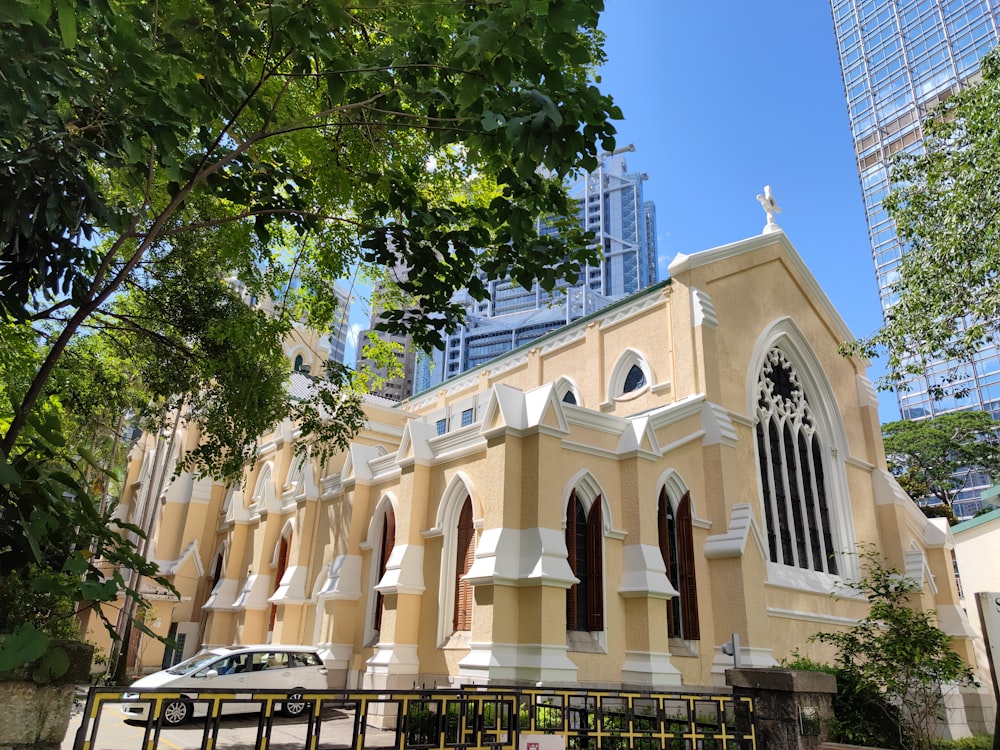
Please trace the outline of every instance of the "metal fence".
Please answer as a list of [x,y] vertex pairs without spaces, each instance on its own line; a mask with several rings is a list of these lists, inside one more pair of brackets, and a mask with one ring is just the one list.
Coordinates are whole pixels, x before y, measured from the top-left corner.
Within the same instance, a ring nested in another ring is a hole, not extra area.
[[[369,726],[394,732],[392,747],[402,750],[468,750],[472,748],[546,750],[554,741],[558,747],[578,750],[755,750],[757,746],[752,700],[729,695],[473,686],[467,688],[401,691],[296,691],[296,698],[307,703],[300,718],[305,730],[305,748],[336,747],[364,750]],[[165,723],[165,710],[180,699],[204,716],[191,719],[202,728],[200,747],[206,750],[218,749],[224,714],[240,705],[259,712],[255,747],[268,748],[277,709],[288,699],[288,693],[272,691],[203,691],[142,690],[136,702],[149,706],[141,750],[158,748]],[[102,708],[123,700],[125,688],[91,688],[74,747],[78,750],[98,750]],[[348,738],[323,740],[324,711],[329,718],[331,708],[353,716],[353,732]],[[389,746],[383,738],[376,745]]]

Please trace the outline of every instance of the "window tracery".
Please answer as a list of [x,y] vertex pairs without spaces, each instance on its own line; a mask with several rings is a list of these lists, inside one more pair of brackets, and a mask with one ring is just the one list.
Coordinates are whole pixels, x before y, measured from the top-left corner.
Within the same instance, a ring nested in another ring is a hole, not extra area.
[[837,574],[838,566],[834,544],[830,504],[828,500],[822,447],[814,416],[795,368],[779,348],[773,347],[765,356],[757,384],[756,434],[758,458],[771,563]]

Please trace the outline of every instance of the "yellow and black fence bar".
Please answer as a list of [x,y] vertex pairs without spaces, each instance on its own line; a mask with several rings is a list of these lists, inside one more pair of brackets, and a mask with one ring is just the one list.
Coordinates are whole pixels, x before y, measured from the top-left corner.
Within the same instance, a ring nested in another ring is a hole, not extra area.
[[[297,700],[305,701],[305,749],[319,749],[324,709],[336,708],[353,714],[353,742],[349,750],[366,750],[366,730],[370,727],[393,730],[395,750],[518,750],[521,735],[555,735],[562,739],[561,745],[569,750],[757,750],[752,700],[721,694],[701,694],[491,686],[446,689],[398,691],[294,691]],[[288,691],[207,691],[145,690],[91,687],[74,746],[75,750],[95,750],[103,706],[122,701],[126,692],[139,695],[133,702],[149,706],[141,750],[153,750],[159,746],[165,706],[179,699],[203,709],[201,746],[205,750],[217,750],[224,705],[231,703],[254,703],[260,706],[255,747],[268,750],[276,709],[290,697]]]

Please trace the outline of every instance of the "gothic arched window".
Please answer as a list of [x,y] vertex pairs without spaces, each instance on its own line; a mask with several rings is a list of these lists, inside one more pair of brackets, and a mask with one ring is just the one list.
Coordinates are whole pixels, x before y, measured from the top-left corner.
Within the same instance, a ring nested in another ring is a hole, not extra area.
[[[382,532],[379,548],[379,556],[378,577],[377,581],[381,581],[386,571],[387,563],[393,550],[395,539],[395,517],[392,509],[388,508],[383,517]],[[378,632],[381,628],[383,603],[383,596],[380,592],[376,592],[376,597],[374,613],[373,629]]]
[[603,570],[602,557],[603,525],[600,496],[596,497],[587,512],[574,491],[570,497],[567,509],[565,537],[570,568],[580,582],[567,589],[567,631],[603,631]]
[[[291,538],[290,531],[287,535],[283,535],[280,540],[275,567],[274,584],[272,594],[276,593],[280,585],[281,580],[286,572]],[[277,608],[277,603],[272,603],[270,607],[268,631],[273,631],[276,618]]]
[[638,390],[646,385],[646,378],[641,368],[637,365],[632,365],[626,376],[623,388],[623,393],[630,393]]
[[463,504],[457,527],[456,569],[453,626],[455,631],[471,631],[473,604],[473,587],[463,578],[471,569],[475,555],[475,535],[472,504],[471,499],[467,498]]
[[694,550],[690,493],[685,493],[674,509],[664,487],[660,493],[658,508],[658,537],[660,550],[667,572],[668,579],[679,595],[667,601],[668,636],[690,640],[700,640],[700,629],[697,602],[697,590],[694,563]]
[[814,416],[794,367],[781,350],[775,347],[766,354],[757,385],[756,435],[761,483],[771,563],[838,574],[833,537],[830,507],[828,500],[822,447]]

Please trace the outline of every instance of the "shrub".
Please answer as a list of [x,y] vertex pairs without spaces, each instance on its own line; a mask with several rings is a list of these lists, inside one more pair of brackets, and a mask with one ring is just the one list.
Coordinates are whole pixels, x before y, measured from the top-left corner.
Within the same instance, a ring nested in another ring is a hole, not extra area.
[[814,634],[810,640],[830,644],[837,649],[836,665],[838,677],[855,705],[871,704],[873,710],[881,711],[885,722],[898,724],[899,747],[905,750],[931,750],[937,720],[943,719],[942,687],[946,684],[976,685],[972,671],[950,647],[951,638],[934,624],[934,612],[911,607],[911,598],[921,593],[918,584],[887,564],[873,548],[865,548],[859,552],[865,575],[850,588],[866,597],[870,606],[868,615],[846,631]]
[[904,750],[910,746],[908,732],[899,710],[885,696],[872,686],[861,683],[853,672],[831,665],[817,662],[796,653],[792,660],[782,660],[782,666],[789,669],[824,672],[836,676],[838,689],[833,699],[834,718],[830,730],[831,740],[835,742],[884,748],[888,750]]
[[937,739],[932,742],[932,746],[933,750],[993,750],[994,746],[994,741],[992,736],[988,735],[974,735],[974,736],[955,740]]

